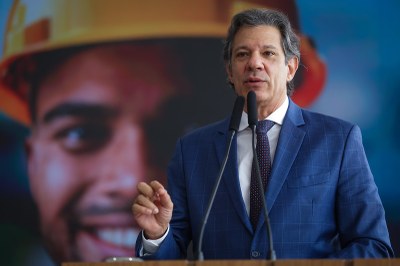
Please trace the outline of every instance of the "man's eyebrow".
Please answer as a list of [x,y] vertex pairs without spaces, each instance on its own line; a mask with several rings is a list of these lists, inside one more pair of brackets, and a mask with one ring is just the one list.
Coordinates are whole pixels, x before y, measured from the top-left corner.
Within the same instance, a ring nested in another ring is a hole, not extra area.
[[276,49],[278,48],[274,45],[270,44],[271,45],[264,45],[263,48],[266,49]]
[[[274,45],[270,44],[266,45],[263,45],[262,48],[265,49],[276,49],[278,48]],[[240,45],[242,46],[235,47],[233,51],[236,51],[242,49],[249,49],[249,47],[245,45]]]
[[115,117],[118,112],[116,108],[111,107],[98,104],[86,103],[63,103],[53,108],[46,112],[43,119],[44,123],[50,123],[58,118],[65,117],[70,117],[68,116],[76,117],[84,119],[92,119],[96,118],[97,119],[102,118],[100,119]]
[[234,47],[233,51],[236,51],[242,49],[248,49],[248,47],[244,45],[239,46],[235,47]]

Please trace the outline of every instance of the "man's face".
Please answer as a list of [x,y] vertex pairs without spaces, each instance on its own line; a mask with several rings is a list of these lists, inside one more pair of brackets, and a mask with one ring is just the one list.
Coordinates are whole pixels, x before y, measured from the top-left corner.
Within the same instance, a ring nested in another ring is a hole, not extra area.
[[61,261],[69,260],[100,261],[112,256],[133,256],[138,229],[131,214],[131,205],[136,194],[136,184],[148,177],[158,178],[147,165],[146,142],[142,125],[145,120],[155,115],[157,107],[167,98],[173,94],[171,83],[162,72],[164,65],[155,49],[142,47],[126,48],[104,48],[98,47],[74,55],[42,82],[38,90],[36,115],[37,121],[33,128],[32,136],[28,142],[29,154],[28,158],[31,189],[40,213],[41,229],[48,248],[56,259]]
[[292,58],[286,65],[284,52],[281,43],[281,38],[280,33],[275,27],[263,25],[254,27],[243,27],[239,30],[234,38],[232,45],[232,53],[231,66],[227,68],[228,75],[230,80],[234,85],[235,90],[237,94],[246,97],[248,92],[252,90],[256,93],[258,107],[265,109],[269,114],[282,104],[286,96],[287,91],[286,87],[286,83],[292,79],[297,68],[297,58]]

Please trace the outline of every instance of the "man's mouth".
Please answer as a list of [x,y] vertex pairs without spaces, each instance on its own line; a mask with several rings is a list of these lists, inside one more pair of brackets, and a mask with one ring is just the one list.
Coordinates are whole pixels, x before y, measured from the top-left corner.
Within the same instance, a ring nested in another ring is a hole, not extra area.
[[265,82],[265,80],[261,78],[255,77],[250,77],[245,80],[245,84],[255,84]]
[[79,254],[79,260],[86,261],[102,261],[107,258],[112,257],[129,257],[134,256],[136,239],[140,231],[136,229],[124,227],[120,228],[102,227],[100,228],[82,228],[76,232],[75,239]]
[[136,240],[137,236],[139,233],[139,231],[131,228],[105,228],[101,229],[96,229],[95,233],[100,240],[108,243],[114,245],[123,247],[130,248],[134,247]]
[[140,230],[134,222],[134,220],[131,214],[127,212],[116,211],[112,210],[105,211],[100,209],[95,211],[91,210],[91,212],[86,211],[85,213],[81,212],[77,220],[78,223],[74,223],[70,225],[73,233],[75,231],[75,240],[82,260],[101,261],[109,257],[133,256],[134,254],[136,239],[140,232]]

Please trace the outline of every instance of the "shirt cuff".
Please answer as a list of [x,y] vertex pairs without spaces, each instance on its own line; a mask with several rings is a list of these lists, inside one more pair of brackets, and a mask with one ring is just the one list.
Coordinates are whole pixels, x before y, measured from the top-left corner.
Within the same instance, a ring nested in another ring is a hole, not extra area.
[[163,236],[161,238],[153,240],[145,238],[143,231],[142,232],[142,240],[143,246],[141,247],[139,256],[152,255],[157,252],[160,245],[166,237],[169,231],[170,226],[168,225],[167,229]]

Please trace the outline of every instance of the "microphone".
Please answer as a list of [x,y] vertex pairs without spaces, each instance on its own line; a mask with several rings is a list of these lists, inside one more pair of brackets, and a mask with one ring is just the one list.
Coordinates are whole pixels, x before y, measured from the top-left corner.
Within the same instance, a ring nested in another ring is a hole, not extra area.
[[236,99],[232,113],[231,120],[230,119],[229,129],[232,134],[236,134],[239,128],[240,123],[243,110],[245,102],[245,100],[243,96],[238,96]]
[[238,96],[235,101],[229,126],[229,130],[230,134],[226,151],[225,156],[218,175],[215,183],[213,189],[206,211],[202,224],[197,247],[197,259],[202,261],[204,258],[202,251],[202,242],[205,228],[217,191],[229,156],[231,145],[234,137],[238,130],[244,106],[245,100],[243,96]]
[[249,91],[247,95],[247,104],[248,120],[249,126],[252,130],[254,134],[254,131],[258,121],[258,116],[256,99],[256,95],[254,91]]
[[254,91],[249,91],[247,95],[247,104],[248,120],[249,126],[252,131],[252,140],[253,160],[253,164],[255,164],[255,168],[261,194],[264,212],[266,227],[268,237],[269,241],[269,245],[270,259],[275,262],[276,256],[275,251],[273,245],[273,240],[270,222],[269,219],[267,206],[265,196],[265,192],[263,188],[262,180],[261,178],[259,165],[256,152],[254,140],[255,140],[255,128],[258,120],[258,116],[256,99],[256,95]]

